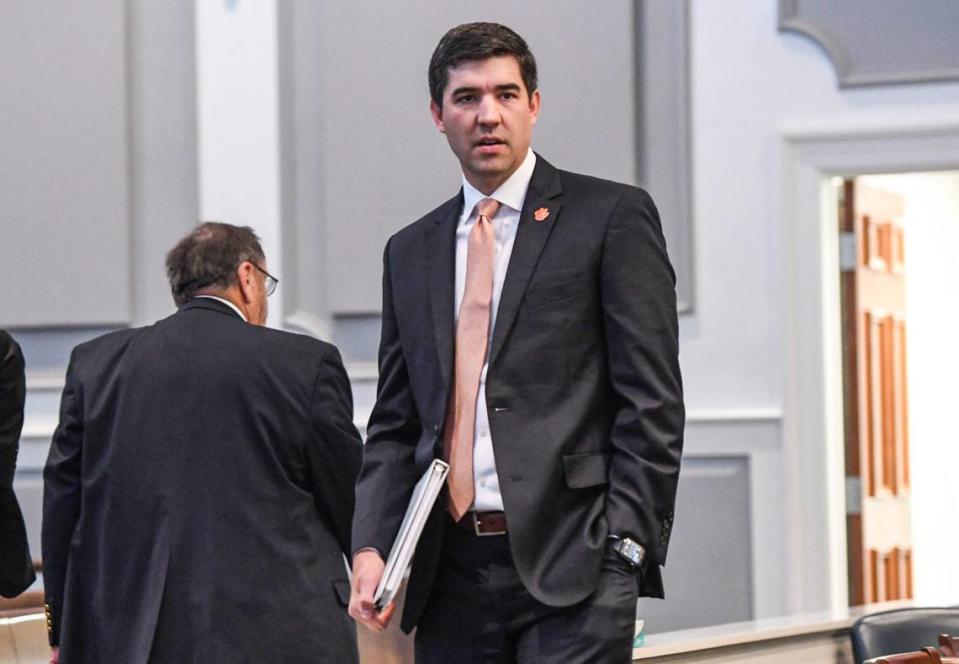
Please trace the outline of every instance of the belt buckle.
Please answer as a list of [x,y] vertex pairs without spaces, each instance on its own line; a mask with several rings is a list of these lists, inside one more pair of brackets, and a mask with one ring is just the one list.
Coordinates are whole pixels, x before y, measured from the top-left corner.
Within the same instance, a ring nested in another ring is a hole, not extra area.
[[479,512],[474,511],[470,513],[472,516],[473,526],[474,532],[477,537],[498,536],[506,533],[508,531],[503,530],[488,532],[481,532],[480,527],[480,523]]

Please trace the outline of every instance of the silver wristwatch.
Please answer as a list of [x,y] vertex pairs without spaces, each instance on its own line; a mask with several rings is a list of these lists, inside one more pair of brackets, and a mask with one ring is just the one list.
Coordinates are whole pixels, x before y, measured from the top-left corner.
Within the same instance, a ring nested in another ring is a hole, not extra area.
[[612,547],[615,552],[624,560],[634,568],[640,567],[645,559],[645,549],[642,545],[627,537],[621,538],[610,534],[610,538],[614,540]]

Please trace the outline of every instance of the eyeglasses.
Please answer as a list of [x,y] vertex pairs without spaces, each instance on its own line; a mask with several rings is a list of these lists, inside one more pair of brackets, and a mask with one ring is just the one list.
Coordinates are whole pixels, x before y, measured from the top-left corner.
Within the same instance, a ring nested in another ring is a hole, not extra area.
[[255,263],[251,261],[252,265],[266,276],[265,285],[266,293],[267,297],[271,296],[275,292],[279,282],[279,280]]

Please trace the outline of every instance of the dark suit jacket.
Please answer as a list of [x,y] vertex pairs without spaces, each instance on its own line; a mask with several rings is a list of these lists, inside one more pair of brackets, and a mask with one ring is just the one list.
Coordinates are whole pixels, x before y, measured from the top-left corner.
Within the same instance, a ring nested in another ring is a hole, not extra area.
[[15,597],[24,591],[35,579],[22,513],[12,486],[24,413],[25,389],[24,359],[19,345],[4,331],[0,329],[0,597]]
[[[491,344],[485,394],[511,549],[519,575],[532,595],[548,605],[565,606],[581,601],[595,590],[609,533],[632,537],[646,546],[649,565],[639,581],[641,594],[662,597],[660,566],[665,562],[683,441],[684,412],[678,354],[675,287],[657,212],[649,196],[640,189],[558,170],[538,156],[521,217],[501,297]],[[454,326],[454,232],[463,205],[462,193],[390,238],[384,256],[383,320],[377,402],[371,416],[357,491],[353,546],[389,551],[415,480],[433,457],[441,456],[441,441],[452,377]],[[414,558],[402,627],[411,630],[426,603],[441,543],[442,507],[436,508]],[[541,207],[549,211],[547,219],[537,223],[533,213]]]
[[61,662],[185,663],[238,662],[356,662],[356,629],[344,610],[349,594],[343,555],[348,550],[354,481],[360,464],[361,442],[353,423],[351,388],[336,348],[309,337],[247,324],[222,303],[198,297],[152,326],[112,333],[76,347],[71,357],[56,431],[45,471],[43,542],[44,581],[53,624],[51,643],[61,645]]

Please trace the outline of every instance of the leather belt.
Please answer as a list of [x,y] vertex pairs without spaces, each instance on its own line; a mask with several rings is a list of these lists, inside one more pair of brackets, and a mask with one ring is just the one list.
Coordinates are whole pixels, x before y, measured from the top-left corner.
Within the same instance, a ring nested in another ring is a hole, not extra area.
[[473,533],[479,537],[501,535],[507,534],[507,523],[504,511],[486,511],[482,512],[470,511],[455,526]]

